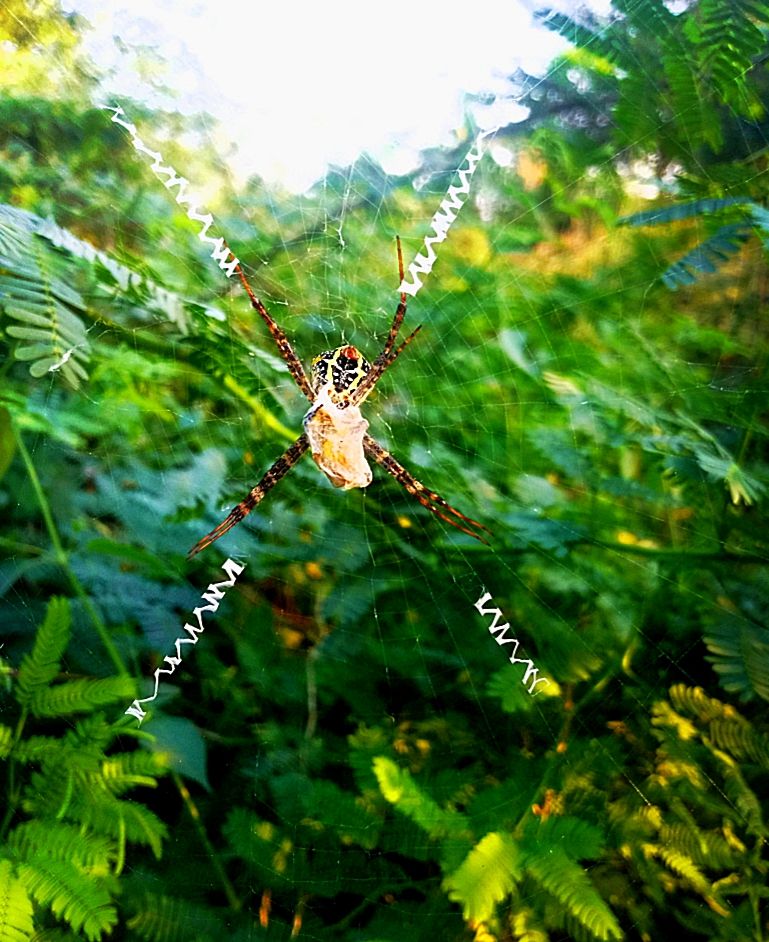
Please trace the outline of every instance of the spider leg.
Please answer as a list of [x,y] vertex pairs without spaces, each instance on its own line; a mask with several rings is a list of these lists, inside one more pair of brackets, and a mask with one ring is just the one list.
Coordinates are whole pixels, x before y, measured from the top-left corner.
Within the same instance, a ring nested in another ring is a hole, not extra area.
[[[406,293],[401,293],[400,300],[383,348],[381,352],[374,361],[367,375],[350,396],[348,401],[354,405],[360,404],[371,391],[383,374],[392,364],[409,343],[413,340],[422,328],[421,324],[393,351],[396,340],[407,310],[407,297]],[[400,283],[404,277],[403,259],[400,238],[396,237],[398,260]]]
[[[385,361],[389,361],[390,355],[407,310],[407,295],[401,292],[400,300],[383,349],[374,365],[380,360]],[[399,284],[403,282],[404,276],[404,270],[401,243],[400,238],[396,235],[396,241],[399,271]]]
[[[411,475],[393,456],[370,436],[366,435],[363,441],[365,452],[386,471],[412,496],[431,512],[446,522],[483,543],[488,543],[481,534],[469,527],[473,527],[491,533],[489,529],[482,524],[466,516],[454,508],[437,493],[428,489]],[[465,527],[447,514],[452,515],[467,524]]]
[[400,354],[413,340],[422,329],[422,325],[418,325],[401,343],[394,352],[390,352],[389,359],[384,363],[380,363],[378,358],[365,377],[351,393],[342,400],[354,405],[358,405],[366,398],[383,374],[392,364]]
[[285,333],[273,319],[262,302],[255,294],[248,282],[239,263],[235,269],[249,297],[252,306],[263,319],[277,346],[280,354],[287,364],[292,377],[294,381],[303,394],[312,402],[315,398],[311,385],[301,362],[295,353]]
[[199,541],[187,554],[188,559],[192,558],[226,533],[245,518],[248,514],[288,472],[308,449],[309,443],[306,435],[302,434],[270,468],[261,479],[251,490],[246,498],[238,504],[222,522],[213,530]]

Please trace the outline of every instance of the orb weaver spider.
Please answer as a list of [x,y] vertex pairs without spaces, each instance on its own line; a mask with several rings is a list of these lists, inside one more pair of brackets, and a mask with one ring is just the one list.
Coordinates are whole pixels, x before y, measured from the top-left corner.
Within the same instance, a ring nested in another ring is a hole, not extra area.
[[[385,449],[367,434],[368,422],[361,414],[360,407],[381,377],[419,332],[421,324],[396,347],[396,340],[407,310],[407,295],[402,292],[384,347],[371,365],[354,346],[348,344],[320,354],[313,359],[310,380],[284,332],[251,288],[239,263],[235,269],[254,308],[266,324],[295,383],[312,405],[303,418],[304,432],[270,468],[248,494],[217,527],[199,541],[187,554],[190,559],[225,534],[248,514],[290,470],[309,448],[313,459],[334,486],[345,490],[369,485],[373,475],[366,459],[367,454],[429,511],[463,532],[485,543],[478,530],[490,531],[482,524],[466,516],[416,479]],[[399,237],[396,241],[401,284],[405,276]]]

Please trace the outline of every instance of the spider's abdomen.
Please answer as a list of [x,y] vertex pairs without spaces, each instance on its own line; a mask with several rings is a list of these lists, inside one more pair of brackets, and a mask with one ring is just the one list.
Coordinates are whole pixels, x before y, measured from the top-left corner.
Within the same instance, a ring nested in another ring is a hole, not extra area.
[[330,351],[325,351],[314,358],[312,362],[312,374],[313,388],[316,394],[323,388],[328,388],[332,401],[338,395],[354,392],[371,369],[370,365],[363,355],[353,345],[345,345]]

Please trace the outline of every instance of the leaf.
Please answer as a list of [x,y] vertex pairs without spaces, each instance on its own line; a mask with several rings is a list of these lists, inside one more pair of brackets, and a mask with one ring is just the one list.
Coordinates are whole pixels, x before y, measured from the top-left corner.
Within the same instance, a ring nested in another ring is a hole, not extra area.
[[207,772],[207,755],[206,744],[200,730],[193,722],[182,717],[174,717],[157,714],[152,717],[151,731],[153,739],[142,742],[142,746],[161,757],[164,764],[185,777],[199,783],[207,790],[211,790]]
[[136,682],[131,676],[96,679],[81,679],[61,683],[35,691],[30,702],[30,709],[35,716],[42,717],[64,716],[78,712],[92,712],[95,708],[122,701],[129,702],[136,694]]
[[674,291],[677,287],[693,284],[701,273],[714,273],[729,257],[737,252],[752,233],[752,227],[746,223],[736,223],[723,226],[710,237],[702,242],[666,270],[662,277],[664,283]]
[[742,503],[749,506],[760,499],[766,491],[766,485],[744,470],[728,455],[715,454],[698,446],[695,451],[697,463],[710,478],[717,481],[722,480],[729,490],[732,503],[736,505]]
[[233,938],[232,934],[223,923],[209,907],[192,902],[186,897],[177,898],[157,893],[145,892],[141,897],[135,912],[127,922],[127,926],[132,932],[131,938],[148,942],[196,942],[202,940]]
[[760,234],[765,248],[769,248],[769,210],[757,204],[753,203],[749,207],[749,212],[755,226],[760,230]]
[[721,686],[730,693],[737,693],[743,701],[748,701],[757,696],[769,702],[769,630],[734,616],[726,615],[706,631],[704,639],[710,653],[709,660],[720,677]]
[[79,871],[70,861],[58,861],[40,854],[19,866],[18,870],[27,890],[41,906],[49,907],[54,915],[65,920],[75,932],[81,932],[89,942],[99,942],[103,933],[108,932],[117,924],[117,913],[103,880]]
[[16,345],[14,355],[17,360],[32,361],[30,372],[37,377],[60,370],[68,382],[74,387],[87,376],[84,366],[89,357],[90,345],[81,315],[85,310],[85,305],[79,294],[56,273],[56,262],[43,249],[41,242],[31,244],[33,254],[21,267],[10,264],[6,273],[0,273],[0,299],[6,314],[17,322],[6,327],[6,334],[24,342]]
[[546,849],[532,853],[527,852],[524,863],[526,872],[558,900],[566,912],[584,926],[599,940],[622,939],[623,933],[616,918],[587,876],[581,866],[569,858],[561,847],[549,845]]
[[493,917],[495,905],[507,896],[521,878],[520,856],[518,846],[511,836],[492,831],[478,842],[459,867],[452,873],[445,877],[442,884],[450,899],[462,905],[464,918],[474,923],[486,921]]
[[49,601],[44,621],[37,632],[32,652],[24,656],[19,672],[19,677],[16,695],[18,702],[23,706],[30,706],[33,702],[58,674],[60,667],[60,660],[69,641],[70,635],[70,611],[69,602],[66,598],[54,597]]
[[707,198],[684,203],[678,203],[668,206],[664,206],[623,217],[618,220],[618,224],[623,225],[637,226],[658,225],[675,221],[715,214],[726,208],[749,205],[753,202],[747,197],[730,197],[726,198]]
[[602,852],[605,844],[605,837],[600,828],[581,818],[570,816],[554,815],[539,823],[527,835],[531,835],[535,841],[541,845],[545,853],[549,847],[558,846],[573,860],[598,858]]
[[10,860],[0,860],[0,942],[27,942],[32,939],[34,928],[32,916],[32,903],[28,896],[23,883],[14,876]]
[[550,519],[534,511],[529,512],[507,513],[500,518],[510,527],[523,546],[532,546],[552,553],[559,558],[567,555],[569,544],[577,542],[584,538],[587,532],[582,526]]
[[[189,327],[185,301],[177,294],[159,285],[150,278],[123,264],[96,248],[90,243],[75,236],[70,231],[59,226],[51,219],[44,219],[28,214],[32,219],[31,225],[36,233],[57,248],[63,249],[74,257],[91,263],[102,282],[111,282],[122,292],[142,292],[153,306],[161,311],[168,320],[176,324],[185,333]],[[202,312],[219,320],[226,320],[219,310],[204,305],[199,305]],[[14,207],[0,206],[1,214]]]
[[505,328],[500,331],[498,339],[500,348],[517,367],[530,376],[538,376],[539,372],[536,362],[529,354],[526,348],[527,336],[525,332],[509,328]]
[[458,835],[467,829],[465,818],[457,812],[444,810],[430,797],[420,790],[407,770],[401,769],[390,758],[379,756],[373,759],[373,768],[381,791],[386,800],[397,807],[399,811],[408,817],[421,827],[433,838]]
[[52,822],[33,819],[22,823],[15,828],[9,838],[9,845],[21,858],[28,858],[40,853],[57,860],[73,863],[79,868],[93,870],[104,873],[108,871],[116,856],[115,842],[103,836],[83,831],[80,827],[62,822]]
[[687,23],[689,37],[695,39],[703,81],[711,84],[727,104],[746,117],[755,117],[751,108],[757,100],[757,95],[748,81],[754,58],[762,54],[766,47],[765,31],[759,27],[769,25],[769,12],[763,0],[731,0],[727,4],[721,0],[700,0]]

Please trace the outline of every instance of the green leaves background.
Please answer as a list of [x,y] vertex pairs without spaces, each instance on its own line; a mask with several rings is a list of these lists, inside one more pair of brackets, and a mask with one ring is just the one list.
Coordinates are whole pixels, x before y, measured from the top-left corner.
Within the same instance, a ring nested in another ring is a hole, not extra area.
[[[499,939],[766,938],[767,539],[766,122],[765,5],[701,2],[676,13],[646,0],[617,6],[613,19],[546,17],[576,45],[543,81],[511,76],[532,114],[498,136],[516,157],[508,168],[486,159],[424,291],[409,305],[408,324],[426,327],[367,405],[373,433],[426,484],[494,531],[488,548],[442,526],[383,475],[366,492],[336,493],[303,461],[259,509],[191,567],[183,557],[296,436],[304,404],[247,302],[211,264],[187,221],[103,112],[81,67],[77,24],[51,7],[0,14],[12,53],[0,118],[0,505],[0,638],[4,687],[0,708],[0,939],[212,939]],[[303,360],[345,339],[371,353],[383,339],[396,301],[395,234],[415,251],[462,155],[429,154],[415,178],[390,178],[368,161],[332,173],[313,194],[289,198],[254,180],[236,193],[211,149],[171,144],[206,123],[130,105],[132,118],[175,167],[218,188],[210,208]],[[122,713],[161,662],[227,553],[248,566],[139,729]],[[473,606],[485,586],[550,686],[530,698]],[[17,19],[44,15],[69,80],[56,84],[36,67],[35,30],[19,31]],[[635,194],[650,179],[661,193],[652,208]]]

